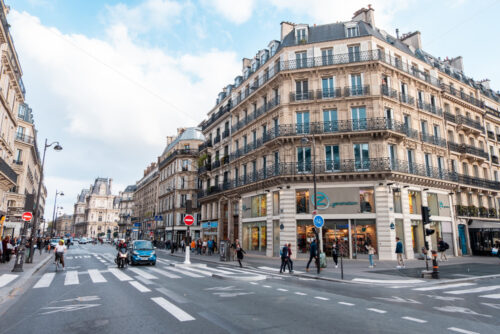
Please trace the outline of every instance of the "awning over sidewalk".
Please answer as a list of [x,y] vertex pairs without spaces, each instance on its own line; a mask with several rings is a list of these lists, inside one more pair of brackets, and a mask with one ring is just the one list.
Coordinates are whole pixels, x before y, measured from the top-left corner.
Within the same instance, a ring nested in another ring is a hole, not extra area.
[[485,228],[496,228],[500,229],[500,221],[493,221],[477,220],[473,220],[471,224],[470,223],[469,228],[474,228],[478,229]]

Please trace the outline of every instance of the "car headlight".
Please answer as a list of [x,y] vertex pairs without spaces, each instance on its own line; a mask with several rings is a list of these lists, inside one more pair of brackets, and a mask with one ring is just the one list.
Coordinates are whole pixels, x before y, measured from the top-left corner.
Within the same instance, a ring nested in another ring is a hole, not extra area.
[[156,254],[156,252],[154,250],[151,255],[151,256],[155,256]]

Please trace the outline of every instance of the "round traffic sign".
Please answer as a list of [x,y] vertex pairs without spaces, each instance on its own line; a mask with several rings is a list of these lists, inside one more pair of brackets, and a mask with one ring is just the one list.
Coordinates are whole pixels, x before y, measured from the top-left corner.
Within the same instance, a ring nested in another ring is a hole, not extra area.
[[25,221],[29,221],[31,220],[33,215],[32,214],[31,212],[24,212],[22,215],[22,219]]
[[184,218],[184,223],[189,226],[193,224],[194,222],[194,217],[191,215],[186,215]]
[[320,228],[324,225],[324,219],[321,215],[318,215],[314,216],[313,220],[315,227]]

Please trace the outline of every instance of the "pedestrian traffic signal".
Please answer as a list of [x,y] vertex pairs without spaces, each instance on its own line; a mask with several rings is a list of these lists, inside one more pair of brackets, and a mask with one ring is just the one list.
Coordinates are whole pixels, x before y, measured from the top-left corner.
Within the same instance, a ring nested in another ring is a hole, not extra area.
[[421,207],[422,211],[422,220],[424,225],[430,224],[431,222],[431,218],[430,211],[428,207],[423,206]]
[[429,236],[435,233],[435,230],[431,229],[425,229],[426,236]]

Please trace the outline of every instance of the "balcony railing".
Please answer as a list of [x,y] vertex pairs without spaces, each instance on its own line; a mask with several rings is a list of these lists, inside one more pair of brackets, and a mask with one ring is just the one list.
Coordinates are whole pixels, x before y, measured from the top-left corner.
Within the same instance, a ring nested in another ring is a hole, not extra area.
[[198,150],[192,149],[179,149],[174,151],[170,154],[163,160],[159,163],[159,167],[161,168],[177,156],[183,155],[187,155],[198,156],[199,152]]
[[261,107],[257,108],[255,112],[249,114],[244,118],[240,120],[234,125],[233,125],[231,130],[233,134],[251,122],[265,113],[272,110],[273,109],[280,104],[280,97],[278,96],[269,101],[266,105],[262,105]]
[[499,214],[495,208],[491,208],[471,206],[459,205],[455,205],[455,209],[457,217],[458,216],[472,217],[489,218],[500,218]]
[[448,146],[446,145],[447,143],[445,139],[431,135],[421,133],[421,140],[424,142],[439,146],[444,147]]
[[410,96],[407,94],[405,94],[399,93],[400,100],[401,102],[406,104],[414,106],[413,105],[415,104],[415,100],[414,97]]
[[441,116],[443,115],[443,112],[441,108],[437,107],[436,106],[429,103],[424,102],[420,100],[417,100],[417,107],[422,110]]
[[13,185],[11,186],[14,186],[17,182],[17,175],[13,169],[1,158],[0,159],[0,173],[4,175]]
[[459,144],[451,142],[448,142],[448,146],[450,150],[463,154],[469,154],[481,157],[485,159],[488,159],[488,153],[484,151],[483,150],[469,145],[463,144]]
[[211,168],[212,170],[221,166],[221,163],[219,159],[217,159],[212,163]]
[[341,91],[342,92],[341,88],[334,88],[330,89],[326,89],[318,90],[316,92],[316,98],[319,99],[327,99],[340,98],[342,95]]
[[463,124],[481,131],[483,133],[484,133],[484,129],[481,123],[477,121],[470,119],[472,118],[465,117],[461,115],[457,115],[456,118],[456,123],[459,124]]
[[224,106],[219,109],[219,111],[213,114],[212,115],[209,119],[205,120],[202,124],[202,130],[204,130],[207,128],[231,110],[231,100],[229,100],[227,105]]
[[450,121],[456,123],[457,123],[456,116],[448,112],[444,112],[444,116],[445,120]]
[[230,133],[230,130],[229,129],[225,129],[222,134],[222,139],[224,139],[228,137],[229,137]]
[[454,88],[452,86],[441,83],[441,89],[445,92],[459,98],[464,101],[469,103],[480,108],[484,108],[484,102],[479,100],[474,97],[465,94],[465,93]]
[[214,145],[220,142],[221,138],[220,135],[216,135],[214,138],[214,142],[213,140]]
[[15,160],[14,158],[13,162],[14,164],[19,165],[23,165],[23,161],[19,160]]
[[33,144],[34,142],[34,137],[21,133],[16,133],[16,137],[15,139],[26,143],[29,144]]
[[457,174],[457,178],[456,182],[463,184],[470,185],[478,187],[486,188],[496,190],[500,189],[500,182],[496,181],[493,181],[476,177],[472,177],[467,175],[459,174]]
[[381,88],[381,92],[383,95],[394,99],[398,99],[398,94],[397,90],[396,90],[385,85],[381,85],[380,88]]
[[365,96],[370,95],[370,86],[366,85],[364,86],[355,86],[345,87],[344,90],[344,96],[346,97],[361,96]]
[[314,96],[313,91],[308,91],[304,92],[291,92],[290,95],[290,102],[302,101],[307,100],[313,100],[314,98]]

